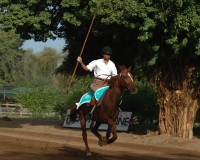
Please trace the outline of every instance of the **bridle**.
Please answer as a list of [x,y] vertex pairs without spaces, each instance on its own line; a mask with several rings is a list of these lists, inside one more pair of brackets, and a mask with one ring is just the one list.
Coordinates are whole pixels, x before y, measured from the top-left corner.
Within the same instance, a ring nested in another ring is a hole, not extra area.
[[125,84],[126,87],[122,87],[128,89],[128,87],[126,86],[128,86],[133,83],[134,83],[133,79],[130,73],[128,72],[127,76],[128,74],[129,78],[130,76],[131,82],[127,82],[127,81],[123,76],[121,72],[119,75],[121,79],[122,79]]

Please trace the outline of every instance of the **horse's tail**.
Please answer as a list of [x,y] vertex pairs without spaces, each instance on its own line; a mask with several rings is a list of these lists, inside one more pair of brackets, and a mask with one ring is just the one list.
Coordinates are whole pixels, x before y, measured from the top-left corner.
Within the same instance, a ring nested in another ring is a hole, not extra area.
[[71,108],[70,113],[70,120],[74,122],[76,121],[76,117],[77,111],[76,106],[75,106]]

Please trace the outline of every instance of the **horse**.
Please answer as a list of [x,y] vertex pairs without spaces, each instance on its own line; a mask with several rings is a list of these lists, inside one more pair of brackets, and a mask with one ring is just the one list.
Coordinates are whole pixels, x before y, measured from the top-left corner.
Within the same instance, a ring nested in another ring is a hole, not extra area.
[[[117,75],[110,78],[109,83],[109,89],[106,90],[99,106],[97,105],[94,110],[94,114],[91,119],[92,120],[96,122],[94,126],[91,130],[91,131],[99,140],[98,144],[101,146],[106,145],[112,143],[117,139],[116,124],[116,118],[118,117],[120,109],[119,107],[119,103],[121,100],[122,94],[124,90],[128,90],[132,94],[136,94],[138,89],[137,88],[136,84],[135,84],[133,76],[130,71],[131,71],[132,66],[131,66],[127,68],[123,65],[121,66],[117,66],[119,67],[119,71]],[[86,115],[91,112],[93,108],[92,106],[88,106],[88,104],[82,104],[77,110],[77,106],[73,106],[70,111],[70,115],[69,116],[72,123],[76,121],[76,118],[77,114],[79,115],[80,123],[82,131],[82,136],[85,144],[86,152],[86,156],[88,157],[92,156],[88,143],[87,139],[86,126]],[[108,130],[106,136],[107,137],[104,137],[98,133],[98,129],[101,124],[108,124]],[[112,133],[112,137],[110,139],[110,132]]]

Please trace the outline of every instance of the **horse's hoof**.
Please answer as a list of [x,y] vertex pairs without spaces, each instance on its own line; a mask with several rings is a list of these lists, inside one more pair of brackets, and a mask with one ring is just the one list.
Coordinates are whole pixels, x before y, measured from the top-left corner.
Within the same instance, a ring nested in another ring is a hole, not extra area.
[[101,142],[103,146],[106,146],[107,144],[107,142],[103,140],[101,141],[103,142]]
[[100,141],[99,139],[98,145],[101,146],[106,146],[108,144],[106,140],[105,141],[105,137],[102,137]]
[[103,146],[102,141],[99,141],[98,144],[99,146]]
[[89,151],[89,154],[88,152],[86,156],[88,157],[92,157],[92,155]]
[[105,137],[103,137],[101,142],[102,144],[102,145],[106,146],[108,144],[106,140],[105,142]]

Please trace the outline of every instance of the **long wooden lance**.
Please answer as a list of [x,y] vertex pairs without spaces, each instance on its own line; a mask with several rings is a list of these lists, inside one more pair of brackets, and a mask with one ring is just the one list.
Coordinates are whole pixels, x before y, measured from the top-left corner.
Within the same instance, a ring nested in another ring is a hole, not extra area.
[[[86,43],[90,32],[95,18],[96,18],[97,10],[98,12],[98,7],[97,7],[92,19],[90,26],[88,31],[84,42],[80,53],[79,57],[81,57],[84,49],[85,47],[85,45]],[[73,73],[69,84],[67,90],[66,94],[68,94],[69,90],[70,90],[71,86],[72,83],[77,69],[79,62],[77,62]]]

